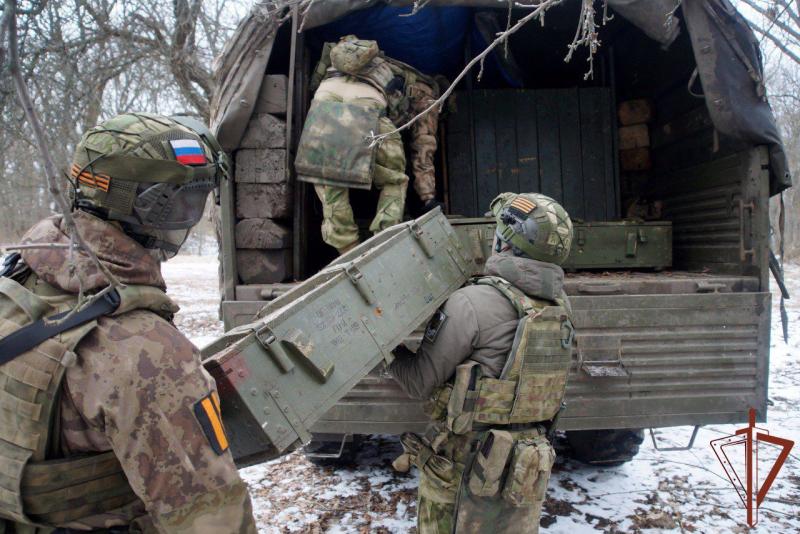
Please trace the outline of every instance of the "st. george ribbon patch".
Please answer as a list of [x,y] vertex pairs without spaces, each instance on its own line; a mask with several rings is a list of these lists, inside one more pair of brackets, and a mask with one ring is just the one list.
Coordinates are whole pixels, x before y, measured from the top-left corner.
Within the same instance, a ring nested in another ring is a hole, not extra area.
[[212,448],[217,455],[221,455],[228,449],[229,445],[221,420],[219,399],[216,393],[214,391],[194,404],[194,409],[195,415],[203,430]]

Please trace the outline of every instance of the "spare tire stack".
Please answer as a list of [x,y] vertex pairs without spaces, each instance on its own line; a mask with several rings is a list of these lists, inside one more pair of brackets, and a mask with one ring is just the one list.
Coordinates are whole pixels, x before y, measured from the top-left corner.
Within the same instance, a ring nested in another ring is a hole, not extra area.
[[266,75],[263,80],[255,108],[238,149],[235,154],[236,214],[235,240],[237,251],[237,270],[242,284],[266,284],[282,282],[291,278],[293,270],[292,263],[292,234],[291,230],[292,194],[287,172],[286,135],[287,77],[283,75]]

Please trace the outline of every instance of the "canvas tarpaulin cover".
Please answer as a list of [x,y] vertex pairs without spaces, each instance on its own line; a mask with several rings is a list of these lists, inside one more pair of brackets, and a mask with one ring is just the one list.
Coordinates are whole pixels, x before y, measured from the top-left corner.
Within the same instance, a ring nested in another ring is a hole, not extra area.
[[386,55],[404,62],[429,75],[442,74],[451,78],[460,71],[464,53],[464,38],[472,16],[472,8],[457,6],[447,6],[437,9],[423,9],[411,16],[412,6],[400,7],[380,4],[369,8],[353,12],[335,21],[307,32],[311,44],[318,52],[326,41],[335,42],[343,35],[354,34],[362,39],[375,40]]
[[[750,28],[727,0],[683,0],[680,11],[690,35],[709,112],[716,128],[722,133],[736,139],[770,146],[771,168],[770,191],[774,195],[792,184],[776,123],[770,107],[759,93],[761,64],[756,41]],[[285,19],[289,8],[281,9],[275,7],[290,3],[277,1],[267,4],[257,4],[240,24],[216,65],[215,80],[219,88],[212,102],[212,127],[225,150],[236,150],[250,117],[269,59],[282,15]],[[671,14],[675,8],[675,0],[609,0],[608,4],[614,12],[666,47],[674,41],[680,25]],[[304,30],[308,31],[333,22],[353,13],[376,6],[387,6],[394,9],[411,5],[413,0],[326,0],[312,3],[304,19]],[[463,8],[508,8],[508,0],[429,0],[422,11],[455,6]],[[454,31],[448,31],[441,50],[434,54],[409,51],[410,63],[419,62],[421,71],[433,68],[434,63],[450,57],[449,47],[458,40],[453,37]],[[386,50],[389,54],[402,58],[404,51]],[[515,4],[536,4],[537,0],[517,0]],[[363,28],[358,35],[367,38],[368,28]],[[457,27],[463,19],[456,17],[453,24]],[[390,13],[375,11],[371,16]],[[428,21],[436,23],[436,15]]]

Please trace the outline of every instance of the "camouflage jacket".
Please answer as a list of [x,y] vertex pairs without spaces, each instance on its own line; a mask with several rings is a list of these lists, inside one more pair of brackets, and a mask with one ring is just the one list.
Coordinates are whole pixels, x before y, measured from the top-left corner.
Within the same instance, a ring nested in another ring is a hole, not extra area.
[[[399,354],[389,368],[390,372],[406,393],[415,398],[426,399],[453,376],[457,366],[470,359],[481,364],[484,376],[499,377],[509,355],[519,321],[518,312],[507,298],[489,285],[468,285],[454,292],[442,308],[445,318],[432,341],[424,340],[416,354]],[[541,298],[553,294],[552,284],[557,285],[556,293],[560,293],[563,282],[563,270],[556,265],[503,254],[495,254],[486,262],[485,275],[502,277],[530,297]],[[546,273],[549,287],[544,291],[542,281]]]
[[[215,383],[202,366],[196,349],[172,324],[153,312],[137,310],[117,316],[99,318],[97,327],[76,346],[77,363],[67,369],[60,397],[60,448],[64,457],[113,450],[140,501],[110,513],[91,517],[63,527],[82,529],[106,528],[119,525],[131,525],[132,531],[153,532],[256,532],[249,495],[227,450],[216,451],[194,407],[217,393]],[[73,214],[82,237],[112,274],[123,283],[165,288],[159,264],[149,252],[115,226],[81,211]],[[71,258],[67,248],[26,249],[21,255],[32,273],[25,282],[27,288],[39,294],[72,293],[97,290],[107,285],[104,276],[85,254],[76,251]],[[54,216],[35,224],[23,238],[23,244],[70,243],[61,216]]]
[[[439,87],[434,79],[421,73],[409,65],[382,55],[374,58],[361,74],[353,76],[337,71],[330,63],[330,50],[337,44],[327,43],[311,80],[311,90],[316,90],[324,79],[336,77],[344,77],[362,82],[376,88],[385,96],[386,114],[395,126],[401,126],[426,109],[439,97]],[[410,128],[411,134],[409,143],[410,155],[410,163],[413,174],[414,189],[423,202],[434,198],[436,193],[434,157],[437,149],[437,134],[440,110],[436,107],[418,119]]]

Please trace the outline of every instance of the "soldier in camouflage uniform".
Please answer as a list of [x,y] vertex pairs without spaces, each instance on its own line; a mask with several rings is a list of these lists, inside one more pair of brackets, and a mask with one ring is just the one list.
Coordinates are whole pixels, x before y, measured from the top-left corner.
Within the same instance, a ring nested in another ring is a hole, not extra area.
[[[349,188],[369,189],[374,186],[380,191],[376,213],[369,230],[375,233],[402,221],[407,188],[406,157],[400,133],[393,133],[379,143],[370,144],[369,135],[386,134],[427,108],[439,96],[437,82],[407,65],[382,55],[375,41],[358,40],[355,36],[346,36],[337,44],[327,42],[311,81],[312,90],[316,90],[304,127],[295,163],[299,180],[313,183],[323,206],[323,240],[341,253],[358,244],[359,236],[349,199]],[[433,158],[437,147],[438,110],[434,109],[415,122],[411,128],[410,154],[415,189],[427,210],[437,206]]]
[[174,255],[202,214],[206,199],[226,171],[226,157],[206,128],[187,119],[125,113],[85,133],[76,150],[71,174],[76,184],[74,222],[87,245],[124,287],[112,292],[118,304],[101,313],[89,313],[107,297],[72,316],[77,325],[55,335],[45,332],[42,342],[32,347],[19,338],[37,337],[47,325],[36,320],[72,309],[80,292],[90,296],[107,288],[109,281],[92,260],[81,251],[69,252],[70,234],[61,215],[52,216],[34,225],[21,240],[24,245],[56,245],[63,248],[29,248],[10,260],[0,280],[0,518],[0,532],[33,533],[76,531],[190,533],[256,533],[249,494],[233,462],[222,425],[215,383],[200,363],[199,352],[170,322],[178,308],[166,295],[159,260]]
[[421,470],[418,500],[418,524],[420,533],[481,532],[536,532],[555,453],[548,439],[561,405],[572,354],[573,333],[569,303],[563,291],[563,272],[559,265],[568,257],[573,233],[571,219],[560,205],[545,195],[504,193],[494,200],[491,208],[497,220],[494,254],[486,262],[485,275],[472,280],[470,284],[453,293],[429,324],[422,343],[415,355],[402,348],[389,370],[402,387],[413,398],[432,399],[432,422],[424,437],[406,433],[401,439],[405,452],[395,462],[395,469],[406,471],[414,464]]

